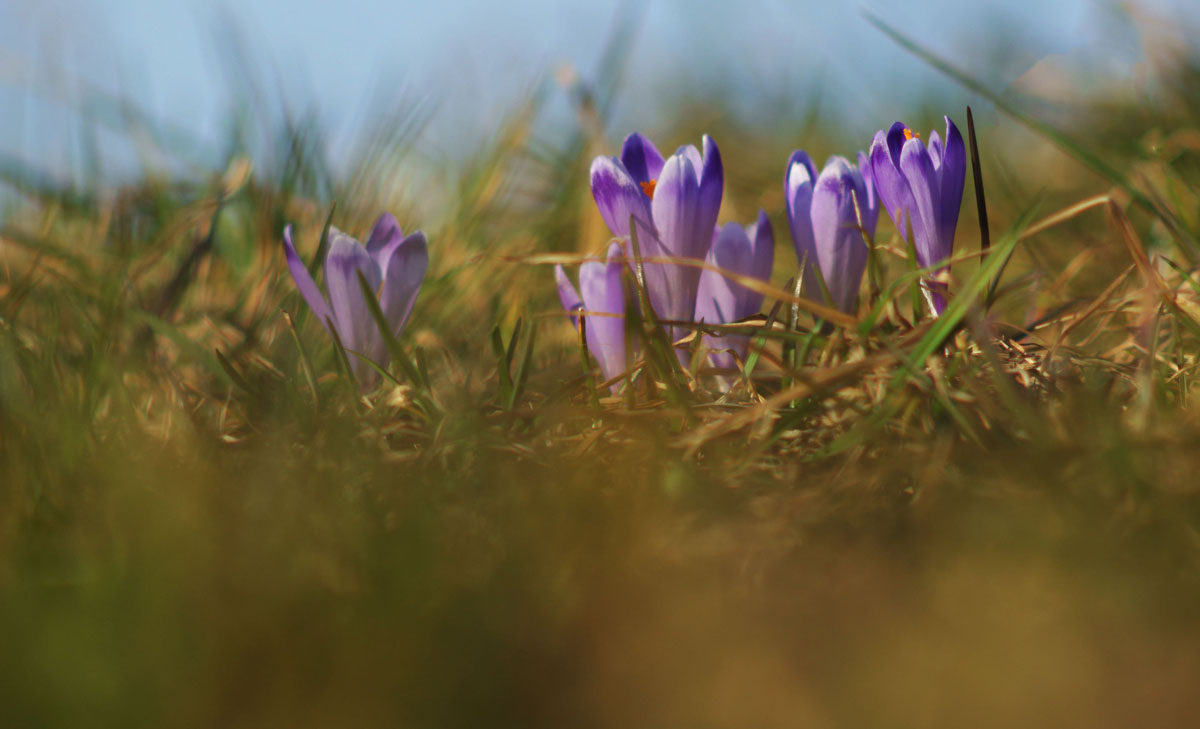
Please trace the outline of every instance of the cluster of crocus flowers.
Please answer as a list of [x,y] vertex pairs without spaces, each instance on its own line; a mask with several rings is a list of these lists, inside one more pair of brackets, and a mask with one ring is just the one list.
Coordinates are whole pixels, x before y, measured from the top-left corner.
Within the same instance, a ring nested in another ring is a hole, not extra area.
[[[711,246],[698,282],[694,308],[695,322],[724,325],[758,313],[764,297],[762,293],[718,273],[716,269],[763,281],[769,280],[774,253],[773,231],[765,212],[760,211],[758,222],[745,226],[733,222],[714,229]],[[574,286],[561,264],[556,266],[555,273],[560,299],[574,327],[583,328],[588,349],[596,357],[605,380],[612,380],[625,370],[627,346],[624,319],[627,304],[624,273],[629,260],[621,242],[609,244],[606,261],[591,257],[580,266],[578,290]],[[733,333],[724,335],[704,335],[704,346],[714,367],[735,368],[737,360],[745,360],[749,336]]]
[[[945,117],[945,141],[935,131],[930,133],[928,145],[922,143],[918,135],[901,122],[896,122],[887,132],[879,131],[873,141],[870,156],[871,169],[879,197],[902,236],[910,224],[918,266],[924,268],[945,264],[951,256],[965,179],[966,153],[963,138],[949,117]],[[940,314],[946,306],[946,285],[935,276],[925,281],[926,297],[935,314]]]
[[289,270],[301,294],[316,317],[331,333],[335,333],[346,350],[351,353],[350,366],[356,378],[365,389],[378,382],[378,373],[358,357],[364,357],[379,366],[385,366],[387,354],[385,341],[371,312],[359,279],[360,273],[377,300],[384,319],[392,334],[398,336],[408,321],[428,266],[427,243],[424,235],[420,230],[404,237],[396,218],[385,212],[376,222],[365,245],[331,226],[324,267],[328,298],[323,295],[298,254],[292,240],[291,225],[286,227],[283,234],[283,246]]
[[[635,133],[625,139],[619,157],[597,156],[591,167],[591,190],[601,215],[614,237],[603,260],[590,258],[581,265],[577,290],[560,264],[555,272],[561,300],[574,326],[586,328],[586,342],[607,381],[624,372],[632,355],[624,323],[634,262],[652,310],[674,342],[695,330],[697,324],[729,324],[757,314],[765,296],[745,280],[770,281],[775,239],[765,211],[750,225],[716,225],[723,195],[724,170],[717,144],[705,134],[700,149],[686,144],[665,158],[647,138]],[[965,148],[961,134],[947,116],[944,140],[934,131],[926,144],[902,122],[876,134],[868,155],[859,152],[856,163],[839,156],[831,157],[820,173],[807,153],[797,149],[788,160],[784,178],[786,213],[792,241],[801,266],[802,290],[810,299],[854,314],[881,203],[903,236],[911,229],[918,266],[936,270],[922,282],[931,309],[936,316],[946,307],[944,271],[951,254],[965,176]],[[353,354],[350,368],[365,388],[379,381],[370,361],[382,367],[387,355],[385,341],[365,295],[375,296],[387,327],[398,336],[410,315],[428,265],[425,236],[419,231],[405,237],[393,215],[381,215],[364,244],[332,228],[324,266],[329,298],[321,292],[294,247],[289,225],[282,239],[289,269],[300,291],[319,321]],[[705,333],[702,342],[711,363],[720,368],[734,368],[747,357],[747,335]],[[687,361],[688,349],[681,345],[676,350],[681,363]]]
[[[721,271],[769,282],[773,258],[774,238],[767,215],[761,211],[755,224],[715,226],[723,192],[724,171],[715,141],[704,135],[701,152],[689,144],[665,159],[648,139],[636,133],[625,139],[619,157],[598,156],[591,167],[591,188],[599,211],[615,238],[604,262],[594,259],[584,263],[580,271],[580,291],[576,291],[561,266],[555,271],[562,303],[578,328],[580,313],[587,318],[587,343],[608,380],[619,374],[626,364],[624,269],[633,258],[631,232],[639,240],[648,297],[656,315],[668,323],[668,332],[675,340],[692,328],[685,323],[725,324],[750,317],[760,309],[764,297]],[[961,134],[947,116],[945,142],[933,131],[926,146],[912,130],[900,122],[875,136],[869,154],[858,153],[856,162],[834,155],[820,172],[807,153],[797,149],[788,160],[784,177],[785,204],[791,238],[801,267],[802,292],[810,299],[853,315],[882,204],[903,236],[911,228],[918,266],[926,269],[945,264],[950,258],[965,176],[965,150]],[[705,335],[704,344],[714,365],[730,369],[746,356],[748,337],[733,334],[720,337]],[[945,309],[947,288],[939,270],[922,282],[931,311],[937,316]],[[703,269],[682,260],[705,261]]]
[[[616,240],[609,247],[606,261],[589,260],[580,267],[578,292],[560,265],[555,271],[561,300],[577,328],[582,311],[588,347],[595,355],[605,378],[611,380],[626,368],[626,345],[623,321],[626,303],[623,272],[635,256],[631,238],[635,236],[643,259],[644,285],[651,306],[674,342],[692,331],[691,322],[725,324],[757,313],[764,296],[712,270],[716,268],[765,281],[769,280],[774,250],[773,232],[764,212],[750,227],[730,223],[719,229],[716,223],[723,194],[723,169],[718,146],[709,136],[703,136],[701,150],[687,144],[665,159],[648,139],[636,132],[625,139],[619,157],[597,157],[591,167],[591,187],[597,207]],[[745,359],[747,340],[745,335],[704,336],[705,346],[712,351],[711,360],[718,367],[734,367],[732,352]],[[687,349],[677,349],[679,360],[686,361]]]

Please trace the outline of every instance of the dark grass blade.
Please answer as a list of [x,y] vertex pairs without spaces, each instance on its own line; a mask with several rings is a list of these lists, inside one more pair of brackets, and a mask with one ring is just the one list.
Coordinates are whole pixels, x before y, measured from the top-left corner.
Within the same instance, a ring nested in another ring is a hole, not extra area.
[[586,340],[587,316],[578,316],[579,325],[577,331],[578,343],[584,379],[584,385],[586,389],[589,403],[593,409],[599,410],[600,406],[598,391],[592,369],[590,353]]
[[[781,352],[783,361],[787,368],[781,384],[784,390],[791,387],[794,381],[793,374],[797,368],[797,339],[788,339],[783,343]],[[798,299],[801,294],[803,287],[803,274],[807,260],[807,252],[802,259],[799,270],[795,278],[789,283],[793,283],[792,290],[793,296]],[[792,333],[797,332],[799,320],[799,306],[793,302],[789,308],[789,314],[787,332]]]
[[[536,339],[536,321],[531,318],[526,323],[523,338],[524,343],[520,360],[513,378],[513,390],[512,397],[507,406],[511,410],[515,405],[517,400],[523,392],[529,376],[533,359],[533,350]],[[516,340],[516,334],[514,333],[513,345]],[[510,350],[514,348],[510,346]]]
[[[513,398],[514,387],[509,365],[509,361],[499,323],[497,323],[491,331],[490,340],[493,354],[497,362],[498,390],[498,398],[501,404],[508,410],[507,403],[511,402]],[[515,331],[513,337],[517,336]]]
[[316,380],[315,371],[310,358],[303,344],[291,315],[286,312],[282,312],[285,322],[299,353],[301,368],[307,384],[313,396],[315,409],[319,410],[320,400]]
[[696,328],[688,352],[688,371],[694,379],[703,365],[704,361],[708,359],[703,343],[704,335],[702,328]]
[[350,396],[356,411],[360,410],[358,395],[361,390],[360,384],[355,376],[350,363],[348,352],[343,343],[332,320],[326,320],[326,326],[333,342],[339,369],[345,381],[350,387]]
[[977,208],[978,221],[980,230],[980,238],[981,250],[985,252],[990,248],[990,234],[980,158],[972,110],[969,105],[966,109],[968,136]]
[[420,377],[420,381],[426,392],[432,396],[432,387],[428,369],[427,360],[424,349],[420,345],[415,345],[414,350],[417,371]]
[[[404,376],[413,387],[413,398],[427,414],[431,412],[429,399],[425,397],[422,390],[423,378],[404,349],[402,345],[393,333],[370,286],[361,271],[356,271],[361,293],[369,311],[384,342],[392,362],[403,372]],[[398,381],[392,375],[385,373],[393,382]],[[367,358],[361,358],[370,364],[376,365]]]
[[346,352],[352,355],[360,362],[380,375],[383,381],[390,382],[395,385],[403,384],[389,370],[362,354],[352,351]]
[[336,200],[331,206],[323,227],[321,236],[317,251],[314,254],[308,265],[308,269],[309,273],[316,282],[318,274],[322,267],[328,250],[329,242],[329,233],[332,226],[332,219],[337,207]]
[[[977,206],[977,216],[980,233],[980,247],[985,256],[990,248],[990,232],[980,158],[971,106],[966,107],[968,137],[975,195]],[[985,310],[990,310],[993,302],[998,279],[989,286],[984,305]]]
[[[752,346],[749,351],[744,368],[744,374],[747,379],[751,377],[766,345],[767,338],[764,334],[754,338]],[[759,331],[770,332],[782,308],[783,301],[776,300],[769,313],[764,327]],[[790,288],[793,281],[789,281],[784,288]]]
[[[636,405],[636,397],[633,384],[634,360],[635,345],[641,340],[643,328],[637,303],[637,277],[634,271],[627,267],[622,270],[622,278],[625,301],[624,331],[625,353],[625,385],[623,393],[626,407],[632,410]],[[646,379],[652,382],[652,377]]]
[[513,333],[506,348],[505,357],[507,366],[510,370],[513,366],[513,362],[521,332],[524,324],[524,317],[518,317],[513,329]]
[[260,393],[257,389],[253,387],[225,356],[218,348],[214,348],[213,351],[218,362],[235,386],[241,389],[251,396],[258,397]]
[[219,221],[225,206],[224,200],[219,200],[211,217],[207,234],[194,243],[188,255],[179,266],[174,276],[161,292],[154,308],[155,315],[166,318],[175,310],[191,282],[196,268],[199,264],[213,249]]
[[396,365],[401,368],[409,382],[415,386],[420,384],[421,378],[401,345],[392,332],[390,326],[385,318],[373,291],[360,270],[356,273],[363,298],[383,340],[391,358]]

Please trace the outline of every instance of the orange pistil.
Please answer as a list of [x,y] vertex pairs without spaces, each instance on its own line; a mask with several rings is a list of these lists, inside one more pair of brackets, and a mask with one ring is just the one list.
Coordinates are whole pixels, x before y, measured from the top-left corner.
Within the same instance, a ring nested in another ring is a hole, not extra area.
[[920,133],[914,132],[910,129],[906,127],[904,128],[905,142],[914,138],[920,139]]
[[657,184],[657,180],[649,180],[649,181],[639,183],[645,195],[652,200],[653,200],[655,189]]

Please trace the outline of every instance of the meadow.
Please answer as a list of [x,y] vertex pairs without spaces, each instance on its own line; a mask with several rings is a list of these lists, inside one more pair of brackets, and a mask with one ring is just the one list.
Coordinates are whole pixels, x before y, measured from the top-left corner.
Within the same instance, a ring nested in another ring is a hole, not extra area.
[[[1105,89],[1052,119],[1018,97],[997,93],[885,25],[883,32],[959,81],[973,112],[929,100],[895,112],[916,130],[940,129],[944,113],[972,138],[944,311],[930,315],[907,234],[881,214],[854,312],[840,315],[796,293],[797,261],[784,212],[783,165],[798,147],[816,159],[868,150],[871,139],[849,139],[818,114],[738,118],[715,97],[679,97],[657,138],[666,150],[712,136],[726,166],[720,221],[750,222],[761,207],[775,227],[775,265],[760,314],[736,326],[749,336],[749,357],[731,371],[715,371],[699,346],[712,326],[688,323],[687,357],[675,358],[660,322],[632,307],[624,327],[640,353],[612,390],[562,309],[552,266],[602,254],[612,236],[591,196],[588,168],[632,130],[608,128],[608,112],[620,92],[622,49],[614,47],[596,78],[549,74],[461,164],[422,154],[420,104],[379,118],[342,166],[331,164],[323,130],[312,118],[248,99],[219,166],[195,162],[169,133],[127,107],[100,135],[127,134],[152,161],[134,181],[58,180],[29,162],[5,161],[0,176],[12,195],[0,221],[0,698],[5,726],[528,726],[1103,727],[1192,725],[1200,702],[1200,413],[1191,396],[1200,339],[1200,63],[1194,46],[1158,54],[1138,95]],[[296,290],[280,241],[290,223],[298,253],[318,271],[330,224],[362,240],[382,211],[427,235],[429,266],[410,319],[368,388]],[[540,136],[539,118],[553,96],[570,98],[576,117],[568,135]],[[630,301],[647,296],[644,281],[628,276]]]

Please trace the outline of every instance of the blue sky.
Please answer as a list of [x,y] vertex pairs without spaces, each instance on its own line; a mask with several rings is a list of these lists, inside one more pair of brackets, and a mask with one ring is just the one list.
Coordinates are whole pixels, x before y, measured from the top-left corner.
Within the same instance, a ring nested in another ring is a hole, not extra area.
[[[228,111],[228,67],[219,38],[232,26],[240,30],[255,66],[296,106],[314,106],[333,131],[351,135],[374,98],[428,95],[438,101],[437,123],[431,126],[428,144],[447,146],[461,138],[486,134],[490,124],[547,69],[568,62],[587,75],[593,69],[616,15],[616,3],[532,0],[517,3],[344,0],[337,4],[312,0],[245,0],[228,4],[195,0],[10,0],[0,5],[0,107],[13,111],[0,115],[0,152],[35,159],[51,168],[71,164],[70,123],[62,101],[77,98],[80,80],[131,97],[154,113],[202,139],[217,140]],[[645,0],[637,5],[642,17],[629,64],[630,76],[618,104],[618,124],[630,127],[653,123],[653,100],[673,83],[701,84],[717,75],[763,89],[822,84],[834,98],[854,105],[846,123],[867,134],[917,87],[962,93],[921,63],[896,47],[863,20],[859,10],[867,6],[890,22],[1002,87],[1042,55],[1087,53],[1118,68],[1137,57],[1136,39],[1112,32],[1110,6],[1081,0],[932,0],[904,3],[849,3],[778,0],[734,4],[692,0]],[[986,48],[1001,36],[996,29],[1006,29],[1024,50],[1004,68],[988,66]],[[1152,0],[1149,5],[1167,13],[1186,4],[1179,0]]]

